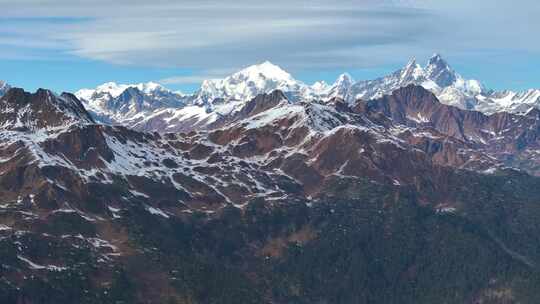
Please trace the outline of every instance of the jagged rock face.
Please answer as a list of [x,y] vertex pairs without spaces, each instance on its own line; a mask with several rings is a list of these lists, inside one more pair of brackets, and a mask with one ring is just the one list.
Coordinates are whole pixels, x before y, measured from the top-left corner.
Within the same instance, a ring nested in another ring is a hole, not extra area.
[[[4,107],[0,121],[0,173],[0,258],[0,296],[10,302],[43,303],[66,303],[83,300],[89,303],[139,302],[158,303],[262,303],[361,302],[373,296],[373,303],[430,303],[451,300],[456,303],[475,303],[507,288],[524,300],[534,296],[512,284],[535,284],[535,276],[530,274],[540,262],[536,220],[529,215],[538,213],[539,179],[505,167],[511,165],[537,174],[538,110],[523,116],[500,114],[489,116],[440,104],[432,93],[418,86],[407,86],[379,99],[351,104],[337,97],[327,102],[290,102],[282,92],[260,95],[242,104],[230,115],[214,117],[206,129],[184,133],[144,133],[122,127],[95,124],[76,98],[41,90],[33,95],[13,88],[0,102]],[[467,282],[442,295],[431,284],[443,277],[450,282]],[[379,265],[372,275],[361,265]],[[456,264],[463,265],[459,272],[450,271]],[[334,271],[343,282],[327,276]],[[503,303],[518,303],[504,298]],[[48,293],[47,299],[37,297]]]
[[353,84],[347,94],[342,97],[352,103],[358,99],[362,99],[367,100],[380,97],[399,88],[412,83],[424,84],[423,83],[428,81],[421,67],[417,64],[416,60],[412,60],[402,69],[397,71],[386,77],[368,81],[363,81]]
[[[445,136],[450,136],[452,140],[458,140],[474,151],[484,153],[510,166],[518,167],[527,170],[532,174],[538,175],[537,166],[538,159],[530,156],[539,148],[538,133],[540,129],[538,111],[531,111],[526,115],[517,115],[506,113],[499,113],[487,116],[479,112],[471,111],[466,111],[439,103],[433,94],[420,87],[410,86],[396,91],[391,95],[380,99],[358,104],[357,111],[374,115],[374,113],[380,113],[403,125],[420,129],[418,133],[422,132],[423,128],[433,129]],[[529,157],[528,165],[523,166],[518,164],[523,164],[522,159]]]
[[379,98],[384,95],[388,95],[400,88],[410,85],[414,85],[421,86],[435,94],[442,103],[458,107],[462,109],[475,110],[487,103],[485,101],[487,92],[479,82],[475,80],[467,80],[453,70],[441,56],[436,54],[429,61],[425,67],[420,66],[414,58],[403,68],[387,76],[368,81],[361,81],[353,84],[343,97],[350,103],[354,103],[358,99],[362,99],[366,100]]
[[456,83],[458,79],[456,72],[452,70],[444,59],[439,55],[434,55],[429,61],[426,70],[427,78],[432,80],[440,87],[448,87]]
[[73,94],[65,93],[60,96],[56,95],[50,91],[41,89],[34,94],[26,93],[22,89],[14,88],[8,91],[0,100],[0,118],[2,129],[45,129],[66,127],[75,123],[92,123],[94,122],[79,100]]
[[86,107],[98,121],[109,124],[130,126],[138,122],[155,111],[170,108],[182,108],[187,101],[188,97],[180,93],[171,91],[156,83],[150,83],[131,85],[119,85],[115,83],[107,83],[100,86],[95,89],[82,89],[75,93],[78,98],[82,100]]
[[482,130],[481,126],[487,122],[488,117],[478,112],[468,111],[464,111],[457,108],[441,104],[432,93],[420,87],[414,86],[411,86],[394,91],[393,95],[385,96],[380,99],[369,101],[364,104],[359,105],[365,111],[369,113],[374,112],[379,112],[401,124],[406,125],[414,125],[432,124],[438,131],[461,140],[466,140]]
[[135,130],[161,130],[167,132],[189,132],[195,130],[209,130],[218,128],[235,121],[243,119],[273,107],[282,102],[289,103],[287,97],[280,91],[274,91],[268,94],[261,94],[249,101],[235,104],[231,107],[228,103],[223,100],[214,100],[214,107],[223,107],[223,112],[212,112],[203,108],[195,106],[187,107],[179,111],[174,110],[159,112],[155,115],[138,123],[133,126]]

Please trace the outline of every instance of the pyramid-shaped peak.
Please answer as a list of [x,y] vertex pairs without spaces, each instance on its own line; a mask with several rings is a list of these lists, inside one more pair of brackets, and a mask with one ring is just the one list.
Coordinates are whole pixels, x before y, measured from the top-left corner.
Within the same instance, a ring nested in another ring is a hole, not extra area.
[[430,58],[429,62],[435,61],[433,62],[438,61],[445,61],[442,56],[442,55],[438,53],[434,53]]
[[424,77],[424,71],[421,66],[417,63],[416,58],[415,59],[414,57],[410,59],[406,65],[402,70],[398,71],[401,83],[402,82],[410,82],[410,81],[419,79]]
[[257,64],[254,65],[262,68],[277,69],[282,69],[279,66],[267,60]]
[[333,85],[334,89],[339,91],[341,95],[345,93],[355,82],[351,75],[347,73],[344,73],[340,75],[339,76]]
[[416,58],[415,57],[411,57],[413,58],[410,58],[405,67],[405,69],[414,68],[418,65],[417,62]]
[[440,54],[436,53],[429,59],[426,69],[434,68],[441,69],[450,69],[449,65],[447,62]]
[[453,85],[457,80],[460,76],[450,67],[446,60],[444,60],[442,56],[438,54],[434,54],[429,60],[427,65],[425,69],[428,79],[432,80],[441,87],[447,87]]
[[235,74],[236,75],[242,75],[246,76],[250,78],[259,78],[261,75],[268,79],[285,80],[291,80],[292,78],[290,74],[277,65],[274,64],[269,61],[264,61],[264,62],[247,67]]
[[351,75],[347,73],[342,73],[344,74],[339,75],[336,81],[336,82],[343,83],[343,82],[352,83],[354,82],[354,80]]

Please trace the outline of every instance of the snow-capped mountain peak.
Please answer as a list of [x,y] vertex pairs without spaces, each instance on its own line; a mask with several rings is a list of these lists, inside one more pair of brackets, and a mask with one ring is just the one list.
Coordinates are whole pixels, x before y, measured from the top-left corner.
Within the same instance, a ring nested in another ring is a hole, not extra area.
[[434,93],[443,103],[466,109],[479,109],[478,105],[481,101],[476,97],[486,91],[481,83],[476,80],[467,80],[453,70],[447,62],[438,54],[434,54],[429,60],[425,67],[420,66],[414,58],[409,61],[402,69],[398,70],[390,75],[377,79],[369,81],[361,81],[352,86],[350,91],[346,96],[347,100],[352,103],[359,99],[367,100],[380,97],[397,89],[411,84],[420,85]]
[[472,95],[481,93],[486,90],[479,81],[473,79],[469,80],[465,79],[459,74],[438,54],[434,54],[430,59],[425,69],[424,67],[426,78],[434,82],[442,89],[453,87],[471,94]]
[[204,81],[199,91],[194,99],[193,103],[197,105],[203,105],[210,106],[214,100],[220,99],[246,101],[250,100],[259,94],[271,92],[275,90],[280,90],[284,92],[296,92],[306,85],[296,80],[287,72],[278,66],[266,60],[265,62],[247,67],[223,79],[211,80]]
[[280,67],[268,61],[266,61],[259,64],[253,65],[246,68],[230,76],[230,79],[242,79],[254,81],[259,79],[279,81],[283,82],[292,83],[296,82],[291,75]]
[[158,83],[154,82],[148,82],[146,83],[141,83],[136,85],[137,88],[141,91],[147,94],[150,94],[157,91],[170,91]]
[[355,82],[351,75],[347,73],[342,73],[344,74],[339,75],[337,79],[334,84],[334,85],[345,86],[349,86],[353,84]]
[[87,88],[81,89],[74,94],[80,99],[88,101],[108,99],[117,97],[121,94],[128,88],[133,85],[118,84],[114,82],[109,82],[101,84],[94,89],[89,89]]
[[0,81],[0,97],[4,95],[11,87],[5,82],[1,80]]
[[425,69],[426,77],[431,80],[435,82],[438,86],[443,87],[447,87],[453,85],[460,77],[448,64],[439,54],[434,54],[430,59]]
[[430,69],[429,68],[429,66],[439,67],[442,69],[447,68],[445,69],[450,69],[449,65],[445,59],[439,54],[438,53],[434,53],[430,58],[426,67],[426,70]]
[[118,84],[114,82],[108,82],[98,86],[94,91],[94,93],[101,94],[108,94],[112,97],[116,97],[123,93],[126,89],[135,85],[122,84]]
[[425,76],[425,74],[423,68],[417,63],[416,58],[412,58],[407,64],[400,72],[400,80],[403,81],[407,81],[418,80]]
[[334,83],[329,89],[327,93],[327,99],[330,99],[335,97],[344,98],[347,94],[349,90],[351,87],[355,82],[351,75],[347,73],[342,73],[344,74],[339,75],[335,82]]

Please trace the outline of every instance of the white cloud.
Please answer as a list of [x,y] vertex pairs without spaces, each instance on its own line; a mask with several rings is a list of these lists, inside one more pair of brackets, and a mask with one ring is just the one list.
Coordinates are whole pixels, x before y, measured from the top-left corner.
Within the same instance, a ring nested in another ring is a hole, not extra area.
[[[211,68],[233,69],[267,59],[277,63],[292,71],[309,68],[354,68],[369,67],[377,64],[402,62],[412,55],[426,56],[435,51],[441,51],[446,54],[483,49],[514,49],[540,52],[540,42],[533,38],[540,27],[538,2],[529,0],[498,2],[494,6],[492,1],[385,0],[290,1],[280,0],[269,1],[163,0],[146,1],[138,0],[107,0],[55,1],[20,0],[2,6],[4,22],[0,28],[0,46],[4,47],[4,53],[36,55],[36,49],[47,49],[46,55],[54,57],[71,54],[85,58],[120,64],[163,67],[179,67],[205,71]],[[192,83],[200,80],[202,76],[167,78],[172,83]],[[76,18],[72,21],[58,22],[51,18]],[[16,26],[10,23],[10,18],[31,18],[27,19],[16,19]]]

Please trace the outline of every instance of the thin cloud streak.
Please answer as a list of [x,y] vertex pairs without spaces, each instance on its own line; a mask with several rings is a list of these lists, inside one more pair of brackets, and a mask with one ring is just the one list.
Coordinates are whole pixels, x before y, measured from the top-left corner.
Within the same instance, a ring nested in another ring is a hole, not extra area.
[[[320,54],[338,48],[345,50],[361,46],[398,44],[426,25],[426,20],[432,18],[428,11],[399,7],[389,2],[371,1],[340,1],[333,3],[322,1],[300,1],[293,4],[280,0],[267,4],[258,4],[252,1],[237,1],[233,4],[213,1],[184,1],[180,4],[175,1],[156,1],[151,5],[144,1],[116,1],[103,8],[105,1],[83,1],[79,4],[63,1],[51,1],[45,14],[43,10],[43,2],[24,0],[10,6],[5,15],[15,17],[22,15],[45,20],[52,17],[69,15],[84,20],[66,24],[54,24],[49,31],[40,35],[43,44],[60,45],[60,51],[93,60],[99,60],[117,64],[204,69],[215,67],[222,68],[232,68],[267,59],[276,61],[290,68],[296,66],[292,58],[317,50]],[[22,27],[16,28],[23,40],[32,36],[32,26]],[[331,65],[336,60],[330,56],[319,56],[320,63]],[[19,47],[31,48],[30,44]]]
[[[0,22],[0,58],[17,54],[21,57],[48,57],[53,60],[67,55],[119,65],[158,68],[177,68],[193,70],[194,74],[166,78],[170,83],[179,84],[200,82],[202,76],[222,77],[227,74],[207,74],[207,70],[215,68],[230,71],[258,62],[269,60],[294,73],[314,69],[341,70],[360,69],[402,63],[412,56],[423,58],[434,52],[440,52],[450,56],[460,56],[465,53],[484,52],[517,52],[540,53],[540,41],[534,38],[540,25],[540,3],[531,0],[505,1],[493,5],[492,1],[480,0],[473,2],[462,0],[449,1],[427,0],[381,0],[294,1],[276,0],[271,2],[240,0],[235,1],[195,0],[174,1],[170,0],[118,0],[46,1],[30,0],[6,1]],[[530,14],[525,15],[517,7],[525,7]]]

